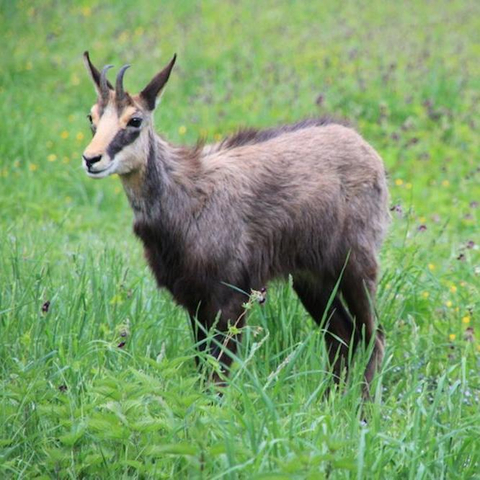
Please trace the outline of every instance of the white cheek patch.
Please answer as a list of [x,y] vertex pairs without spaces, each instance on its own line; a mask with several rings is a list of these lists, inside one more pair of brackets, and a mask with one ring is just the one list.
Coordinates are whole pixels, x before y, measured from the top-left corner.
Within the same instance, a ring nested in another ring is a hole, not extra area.
[[139,169],[145,164],[148,152],[148,146],[146,140],[148,133],[145,129],[136,140],[130,144],[126,146],[115,155],[114,160],[118,163],[117,172],[119,174],[125,174],[130,173]]

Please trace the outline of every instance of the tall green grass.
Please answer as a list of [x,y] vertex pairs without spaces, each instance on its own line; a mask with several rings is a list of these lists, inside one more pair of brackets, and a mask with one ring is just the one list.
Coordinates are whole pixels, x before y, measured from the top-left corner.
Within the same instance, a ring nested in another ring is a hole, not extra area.
[[[479,5],[475,2],[310,2],[145,2],[14,2],[0,1],[0,25],[2,32],[0,179],[0,471],[1,478],[299,478],[406,478],[410,479],[479,478],[480,459],[479,362],[480,257],[478,247],[480,187],[478,120],[480,73],[478,55]],[[374,386],[374,403],[362,405],[360,391],[365,352],[358,353],[346,390],[331,389],[322,334],[302,308],[289,283],[271,285],[265,305],[251,304],[244,340],[227,387],[221,397],[194,365],[194,343],[187,318],[165,292],[159,292],[143,261],[141,247],[129,232],[132,217],[117,178],[94,182],[84,176],[79,158],[89,136],[86,116],[95,96],[80,54],[88,48],[96,65],[133,63],[125,84],[135,92],[177,51],[179,60],[156,116],[158,128],[170,141],[193,144],[199,135],[213,140],[241,125],[266,126],[324,113],[349,118],[384,157],[390,176],[393,225],[381,255],[382,271],[377,308],[388,339],[385,365]]]

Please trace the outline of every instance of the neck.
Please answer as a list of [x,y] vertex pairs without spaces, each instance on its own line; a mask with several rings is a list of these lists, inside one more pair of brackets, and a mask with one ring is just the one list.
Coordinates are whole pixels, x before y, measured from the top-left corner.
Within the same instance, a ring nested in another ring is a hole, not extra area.
[[173,212],[177,216],[183,209],[188,217],[188,211],[194,209],[197,202],[194,183],[199,169],[198,160],[190,155],[185,155],[188,150],[173,146],[157,135],[152,129],[149,133],[142,153],[145,157],[141,163],[142,167],[132,173],[121,176],[122,183],[136,220],[162,222],[167,222]]

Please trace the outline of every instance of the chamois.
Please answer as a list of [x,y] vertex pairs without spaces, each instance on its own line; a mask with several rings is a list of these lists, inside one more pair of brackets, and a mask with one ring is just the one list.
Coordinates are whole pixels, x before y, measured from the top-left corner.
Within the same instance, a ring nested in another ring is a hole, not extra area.
[[[349,352],[360,342],[373,343],[373,350],[365,372],[365,391],[367,395],[370,383],[384,356],[384,335],[376,325],[373,303],[375,298],[378,268],[377,254],[389,222],[387,182],[383,162],[374,149],[354,129],[328,120],[314,119],[266,130],[243,130],[213,145],[198,145],[194,148],[174,146],[156,134],[153,125],[153,111],[171,73],[177,56],[136,96],[124,91],[123,78],[128,65],[120,68],[114,88],[106,76],[109,65],[98,71],[85,51],[84,59],[98,96],[89,116],[94,137],[83,153],[83,165],[88,176],[96,179],[118,173],[134,214],[134,233],[143,242],[146,259],[160,287],[166,287],[190,316],[198,348],[218,358],[227,374],[241,336],[228,334],[229,326],[236,323],[240,330],[244,324],[243,293],[262,289],[272,278],[292,275],[294,289],[308,312],[326,331],[325,337],[331,367],[337,382],[346,366]],[[215,327],[214,341],[207,345],[207,331]]]

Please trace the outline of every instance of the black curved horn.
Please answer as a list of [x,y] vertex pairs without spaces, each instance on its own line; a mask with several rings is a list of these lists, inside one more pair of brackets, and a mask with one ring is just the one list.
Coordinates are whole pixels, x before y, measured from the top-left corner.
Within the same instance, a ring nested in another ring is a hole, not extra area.
[[122,66],[118,73],[116,80],[116,96],[117,100],[121,100],[125,97],[125,93],[123,85],[123,79],[125,72],[130,66],[131,65],[127,64],[123,66]]

